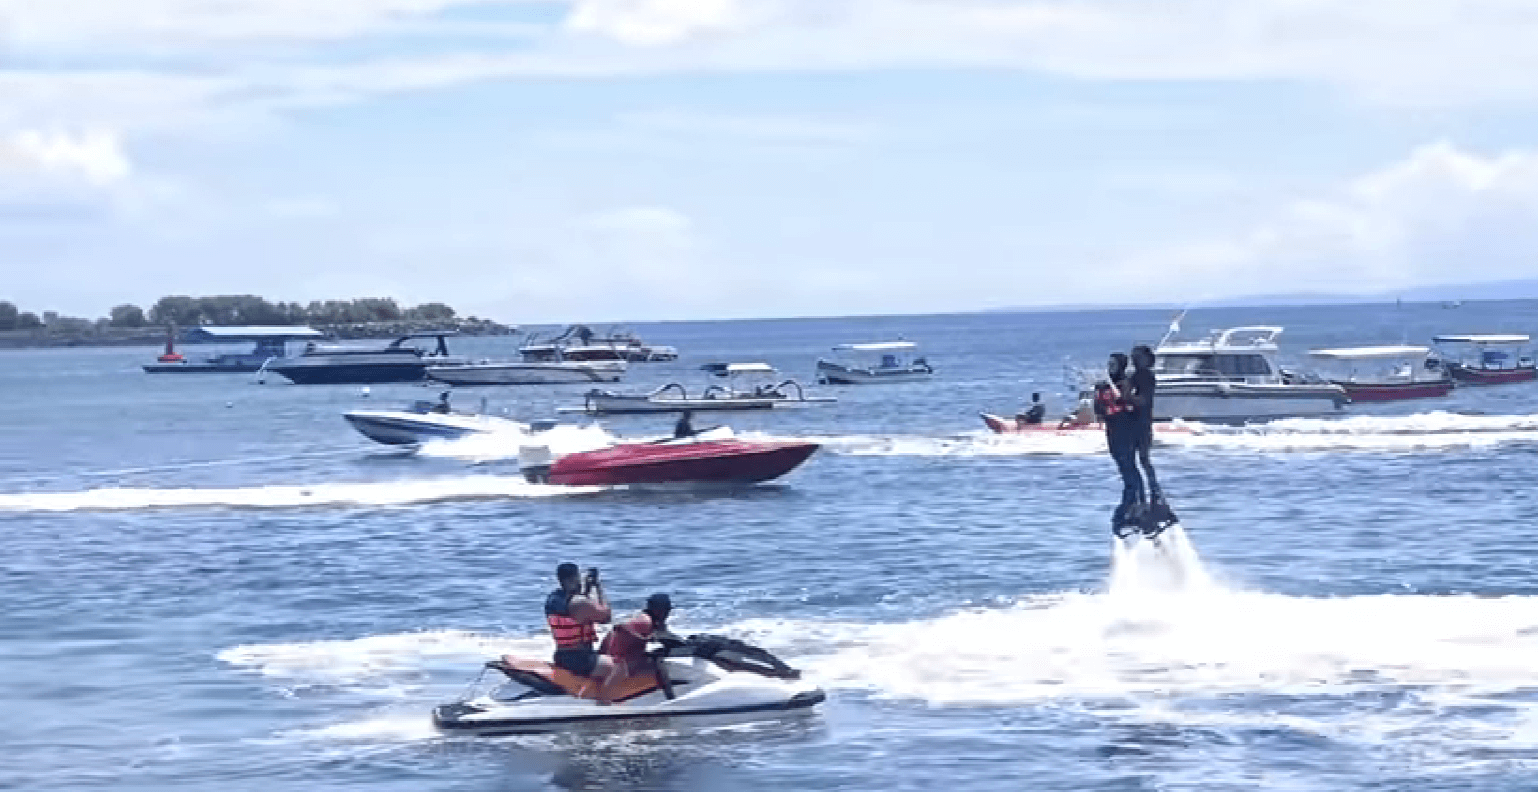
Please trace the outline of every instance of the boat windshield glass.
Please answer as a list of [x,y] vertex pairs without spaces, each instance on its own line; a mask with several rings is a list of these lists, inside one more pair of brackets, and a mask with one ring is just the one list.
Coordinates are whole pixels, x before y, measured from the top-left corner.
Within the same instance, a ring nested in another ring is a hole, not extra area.
[[1165,354],[1159,356],[1155,369],[1156,373],[1167,375],[1242,377],[1264,377],[1273,375],[1270,365],[1263,355],[1253,354]]

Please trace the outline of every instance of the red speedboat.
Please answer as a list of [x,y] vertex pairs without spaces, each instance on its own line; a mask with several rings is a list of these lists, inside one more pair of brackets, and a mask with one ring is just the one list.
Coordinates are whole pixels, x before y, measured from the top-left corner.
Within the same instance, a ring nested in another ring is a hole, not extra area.
[[[978,413],[991,431],[1001,434],[1057,434],[1086,431],[1103,431],[1104,425],[1099,422],[1084,423],[1068,422],[1046,422],[1038,424],[1023,424],[1016,420],[986,413]],[[1154,431],[1161,433],[1192,433],[1191,427],[1181,424],[1158,422],[1154,424]]]
[[548,465],[547,471],[525,467],[525,473],[531,478],[553,484],[566,485],[704,484],[755,484],[780,477],[799,466],[820,447],[818,443],[799,441],[755,441],[736,438],[728,431],[716,430],[688,438],[625,444],[562,456]]

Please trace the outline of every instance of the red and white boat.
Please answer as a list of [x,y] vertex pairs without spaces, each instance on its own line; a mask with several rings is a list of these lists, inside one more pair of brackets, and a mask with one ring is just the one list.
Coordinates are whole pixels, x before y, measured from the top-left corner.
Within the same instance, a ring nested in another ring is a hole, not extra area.
[[1321,376],[1345,389],[1348,397],[1355,403],[1376,402],[1442,397],[1450,393],[1454,385],[1449,368],[1425,346],[1386,345],[1312,350],[1309,355],[1320,362]]
[[[1099,422],[1082,423],[1070,421],[1054,422],[1045,422],[1038,424],[1025,424],[1013,419],[986,413],[978,413],[984,422],[993,433],[1030,435],[1039,434],[1062,434],[1086,431],[1104,431],[1104,424]],[[1193,428],[1183,423],[1155,422],[1154,427],[1155,433],[1193,433]]]
[[783,476],[803,463],[821,446],[817,443],[802,441],[762,441],[737,438],[728,428],[720,427],[689,437],[637,443],[627,443],[555,457],[544,446],[527,446],[520,449],[520,467],[530,481],[563,485],[751,484],[756,484]]
[[1433,343],[1455,345],[1456,354],[1444,354],[1451,375],[1457,382],[1474,385],[1488,385],[1530,381],[1538,379],[1538,370],[1530,350],[1530,336],[1522,334],[1475,334],[1471,335],[1440,335],[1433,338]]

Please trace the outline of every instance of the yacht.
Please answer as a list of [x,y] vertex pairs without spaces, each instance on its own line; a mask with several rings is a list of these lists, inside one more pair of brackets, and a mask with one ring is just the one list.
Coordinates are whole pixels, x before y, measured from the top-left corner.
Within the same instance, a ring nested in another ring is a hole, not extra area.
[[1343,386],[1314,377],[1282,371],[1276,360],[1278,349],[1275,340],[1285,328],[1266,326],[1248,326],[1214,331],[1207,339],[1172,343],[1168,338],[1155,349],[1155,373],[1158,381],[1154,407],[1154,420],[1180,419],[1227,423],[1241,423],[1291,417],[1320,417],[1338,414],[1349,399]]
[[194,328],[187,333],[187,339],[211,343],[252,342],[254,347],[248,352],[223,352],[207,356],[199,361],[189,360],[175,351],[175,329],[169,329],[164,353],[152,364],[143,364],[143,370],[150,373],[188,373],[255,372],[270,360],[286,357],[286,343],[293,341],[321,339],[325,334],[312,328],[292,326],[205,326]]
[[598,335],[585,325],[571,325],[560,334],[546,340],[533,336],[519,350],[524,360],[530,362],[575,361],[581,362],[604,361],[648,362],[677,360],[678,354],[676,347],[647,344],[631,332],[611,330],[607,335]]
[[[273,371],[298,384],[364,384],[419,381],[425,379],[428,366],[460,365],[466,362],[464,358],[449,354],[445,337],[457,334],[453,331],[408,333],[388,343],[368,342],[345,344],[328,344],[308,343],[301,355],[272,361],[263,366],[263,371]],[[437,343],[427,349],[412,343],[420,339],[435,339]]]

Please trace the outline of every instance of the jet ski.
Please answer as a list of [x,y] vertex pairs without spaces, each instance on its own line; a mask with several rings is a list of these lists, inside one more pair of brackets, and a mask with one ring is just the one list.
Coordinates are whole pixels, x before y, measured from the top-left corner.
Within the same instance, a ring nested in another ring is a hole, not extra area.
[[[488,662],[463,699],[436,707],[432,715],[435,726],[444,733],[483,736],[537,733],[562,730],[581,724],[652,719],[775,713],[809,708],[826,700],[823,690],[801,679],[801,673],[765,650],[733,639],[715,635],[691,635],[687,640],[673,640],[650,652],[658,668],[622,681],[611,705],[599,705],[593,697],[600,681],[581,677],[543,661],[509,655]],[[661,684],[664,671],[673,695],[670,699]],[[488,672],[496,672],[488,682]]]

